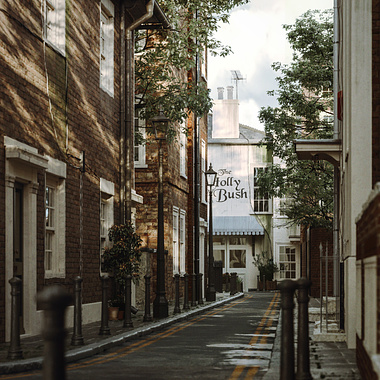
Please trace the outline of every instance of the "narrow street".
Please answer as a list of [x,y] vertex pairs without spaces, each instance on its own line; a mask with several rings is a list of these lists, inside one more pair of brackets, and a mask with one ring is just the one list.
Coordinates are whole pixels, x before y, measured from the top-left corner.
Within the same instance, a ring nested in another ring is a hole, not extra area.
[[[92,358],[69,365],[67,369],[67,380],[100,379],[108,378],[119,379],[253,379],[260,379],[265,373],[269,364],[278,318],[280,293],[263,293],[255,292],[235,301],[184,322],[178,323],[158,333],[127,343],[122,346]],[[40,379],[42,374],[37,372],[14,375],[6,378],[17,378]]]

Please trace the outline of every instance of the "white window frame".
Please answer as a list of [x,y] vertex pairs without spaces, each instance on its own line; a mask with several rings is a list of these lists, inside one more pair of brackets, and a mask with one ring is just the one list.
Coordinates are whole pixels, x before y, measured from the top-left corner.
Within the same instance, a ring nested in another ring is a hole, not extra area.
[[180,247],[179,226],[179,208],[175,206],[173,206],[173,274],[179,274],[180,272],[180,261],[179,263]]
[[180,146],[180,176],[187,178],[186,164],[187,160],[187,136],[185,130],[186,126],[181,125],[180,136],[180,142],[179,140]]
[[44,0],[43,4],[44,20],[44,37],[46,42],[47,42],[65,56],[65,22],[66,24],[65,15],[65,0]]
[[[253,201],[252,199],[253,205],[252,203],[253,210],[255,214],[270,214],[272,211],[272,202],[271,197],[267,196],[260,196],[259,192],[258,191],[258,187],[256,184],[256,174],[258,170],[265,170],[267,166],[255,166],[253,169]],[[267,206],[265,208],[265,204],[266,202]],[[260,207],[257,206],[260,205]]]
[[101,0],[100,15],[100,30],[99,34],[100,46],[100,87],[112,97],[114,96],[114,15],[115,17],[114,4],[109,0]]
[[201,156],[200,154],[201,162],[201,202],[203,203],[207,203],[207,194],[206,175],[205,176],[206,168],[206,144],[204,140],[202,138],[201,143]]
[[[296,247],[289,245],[279,245],[278,251],[279,255],[279,269],[280,267],[279,275],[281,280],[284,279],[296,279],[297,277],[297,254]],[[289,260],[289,255],[294,255],[294,260]],[[285,276],[288,272],[294,276],[287,277]],[[294,269],[289,268],[291,267],[288,266],[293,264],[294,265]],[[286,251],[289,250],[289,252]]]
[[180,265],[179,269],[180,273],[185,273],[186,271],[186,261],[185,263],[186,255],[186,211],[184,210],[180,210],[179,229],[179,237],[180,241],[179,242],[179,259]]
[[103,178],[100,178],[100,194],[99,217],[100,228],[99,232],[100,254],[100,274],[104,273],[102,270],[102,256],[104,252],[104,248],[110,245],[108,234],[109,230],[114,223],[114,196],[115,194],[114,183],[111,182]]
[[[45,184],[45,204],[45,218],[48,209],[53,212],[50,227],[45,221],[45,257],[44,261],[45,269],[45,278],[65,278],[65,246],[66,214],[66,197],[65,190],[66,164],[60,161],[47,156],[48,160],[48,168],[46,169]],[[48,188],[52,190],[53,200],[53,204],[47,207],[46,190]],[[51,238],[51,246],[48,250],[47,240],[49,235]]]
[[[134,147],[134,164],[136,168],[145,168],[147,167],[146,162],[146,147],[145,143],[136,144],[136,139],[135,138]],[[138,132],[141,134],[143,139],[147,138],[146,137],[146,126],[145,119],[139,117],[139,111],[136,111],[135,124],[135,133]]]

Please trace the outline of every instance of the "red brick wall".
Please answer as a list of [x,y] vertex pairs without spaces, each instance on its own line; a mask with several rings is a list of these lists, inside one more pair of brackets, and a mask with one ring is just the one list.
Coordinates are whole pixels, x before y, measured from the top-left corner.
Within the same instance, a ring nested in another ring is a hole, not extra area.
[[[320,243],[322,243],[323,249],[323,257],[326,253],[326,242],[328,247],[328,256],[333,256],[333,240],[332,231],[321,228],[312,228],[310,231],[310,239],[309,243],[310,251],[310,280],[312,281],[311,292],[311,296],[319,298],[320,296]],[[329,258],[328,263],[328,296],[333,296],[333,260]],[[326,273],[325,272],[325,261],[323,258],[322,273],[322,289],[324,297],[326,293],[325,288]]]
[[377,374],[374,372],[371,359],[368,355],[364,346],[363,345],[363,341],[357,337],[356,344],[356,359],[357,363],[362,379],[369,380],[377,380],[378,378]]
[[[56,282],[63,283],[72,291],[72,279],[79,274],[80,230],[79,206],[80,188],[79,155],[82,150],[86,152],[86,172],[83,177],[83,303],[101,301],[101,287],[99,279],[99,228],[100,176],[115,183],[115,222],[119,219],[119,184],[120,90],[120,13],[118,2],[115,2],[115,74],[115,94],[112,98],[99,87],[99,11],[98,2],[92,2],[90,7],[87,0],[70,0],[66,2],[66,53],[65,57],[46,44],[44,53],[41,28],[40,0],[32,0],[27,2],[1,2],[0,23],[0,99],[0,172],[5,173],[3,136],[8,136],[38,149],[39,153],[48,155],[67,163],[66,196],[66,278],[44,280],[44,189],[45,183],[43,170],[38,173],[39,188],[37,198],[37,265],[38,291],[46,284]],[[4,218],[0,218],[0,267],[4,268],[5,256]],[[5,282],[4,273],[0,270],[0,320],[4,315],[4,286]],[[0,215],[5,215],[4,176],[0,176]],[[0,341],[4,341],[4,325],[0,325]],[[49,80],[49,96],[46,89],[47,80],[45,69],[45,61]],[[52,105],[53,123],[49,110],[49,97]]]

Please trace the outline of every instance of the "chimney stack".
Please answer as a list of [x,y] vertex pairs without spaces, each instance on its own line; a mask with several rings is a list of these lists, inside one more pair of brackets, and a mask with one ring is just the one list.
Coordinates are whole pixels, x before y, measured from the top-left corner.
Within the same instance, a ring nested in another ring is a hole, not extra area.
[[217,88],[218,96],[218,100],[223,100],[224,98],[224,87],[219,87]]
[[232,86],[228,86],[227,89],[227,99],[232,100],[233,98],[233,91],[234,87]]

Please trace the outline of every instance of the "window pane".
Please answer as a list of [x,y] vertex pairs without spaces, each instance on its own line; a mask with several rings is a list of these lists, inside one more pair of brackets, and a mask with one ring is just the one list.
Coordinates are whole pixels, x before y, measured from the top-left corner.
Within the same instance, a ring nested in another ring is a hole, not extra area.
[[213,249],[214,262],[215,261],[222,261],[223,265],[222,267],[225,268],[225,250]]
[[230,250],[230,268],[245,268],[246,266],[246,250]]

